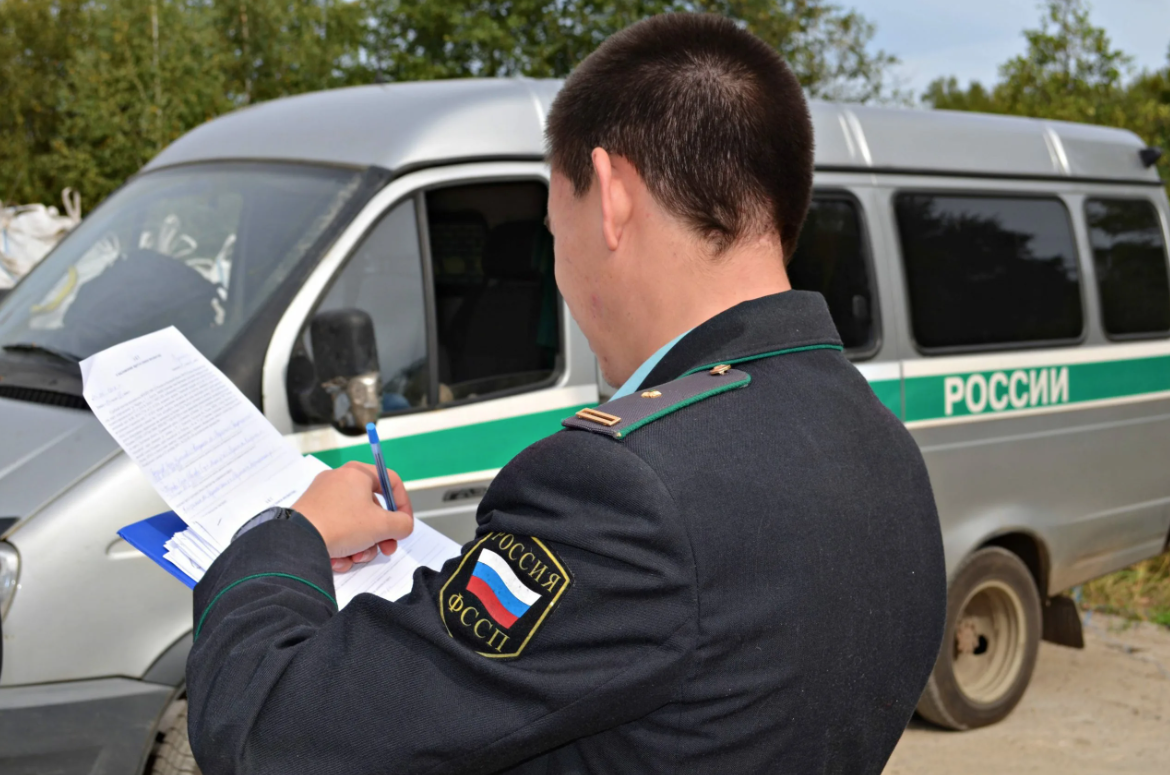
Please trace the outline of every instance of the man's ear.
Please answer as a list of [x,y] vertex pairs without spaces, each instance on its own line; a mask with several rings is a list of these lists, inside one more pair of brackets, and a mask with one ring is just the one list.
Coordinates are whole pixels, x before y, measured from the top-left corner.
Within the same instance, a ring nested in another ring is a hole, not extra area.
[[606,150],[599,147],[593,149],[591,156],[595,174],[597,178],[602,212],[602,223],[603,235],[608,248],[612,251],[617,250],[624,230],[632,214],[632,200],[625,176],[615,166],[611,157]]

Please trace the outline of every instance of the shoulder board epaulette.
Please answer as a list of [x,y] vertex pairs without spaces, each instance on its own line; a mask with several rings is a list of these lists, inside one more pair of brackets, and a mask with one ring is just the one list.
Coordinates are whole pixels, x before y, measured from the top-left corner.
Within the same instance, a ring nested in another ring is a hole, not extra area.
[[752,380],[748,374],[724,364],[610,401],[595,408],[582,409],[573,416],[562,421],[562,426],[590,431],[619,439],[659,418],[717,394],[744,387]]

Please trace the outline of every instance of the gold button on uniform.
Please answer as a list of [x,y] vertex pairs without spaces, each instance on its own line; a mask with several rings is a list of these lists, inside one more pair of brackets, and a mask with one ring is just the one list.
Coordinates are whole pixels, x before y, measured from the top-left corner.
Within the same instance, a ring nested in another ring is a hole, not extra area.
[[732,368],[729,364],[720,364],[711,369],[710,372],[713,375],[723,375]]
[[663,394],[657,390],[649,390],[651,391],[646,391],[641,394],[641,397],[646,398],[656,398],[661,396]]

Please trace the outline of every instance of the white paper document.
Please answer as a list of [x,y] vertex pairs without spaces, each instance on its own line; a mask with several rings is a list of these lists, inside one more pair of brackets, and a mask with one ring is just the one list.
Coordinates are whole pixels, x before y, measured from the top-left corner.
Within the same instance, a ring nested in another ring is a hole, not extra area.
[[[94,414],[148,478],[156,490],[189,528],[168,541],[166,558],[197,582],[242,524],[267,507],[291,505],[326,466],[314,457],[305,457],[290,445],[223,373],[210,363],[177,329],[171,327],[101,351],[82,362],[83,393]],[[418,520],[411,536],[399,542],[397,552],[333,577],[340,607],[364,591],[393,601],[410,591],[413,571],[422,565],[436,569],[459,552],[459,545]]]

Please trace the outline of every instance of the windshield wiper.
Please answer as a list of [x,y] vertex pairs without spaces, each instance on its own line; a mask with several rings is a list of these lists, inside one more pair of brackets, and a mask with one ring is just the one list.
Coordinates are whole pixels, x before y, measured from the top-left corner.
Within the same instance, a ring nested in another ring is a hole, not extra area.
[[14,343],[12,344],[3,345],[2,349],[6,351],[21,352],[40,352],[54,357],[58,359],[72,364],[76,364],[80,363],[81,358],[70,353],[60,350],[33,343]]

